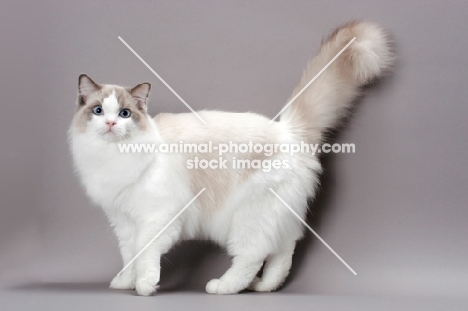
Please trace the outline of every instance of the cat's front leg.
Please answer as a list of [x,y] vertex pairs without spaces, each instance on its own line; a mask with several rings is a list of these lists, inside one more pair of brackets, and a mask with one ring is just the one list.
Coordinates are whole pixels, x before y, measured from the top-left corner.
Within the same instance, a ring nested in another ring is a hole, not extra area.
[[136,278],[136,290],[139,295],[148,296],[154,293],[157,289],[160,278],[160,257],[164,254],[172,247],[177,240],[180,234],[180,220],[177,220],[167,228],[153,241],[154,237],[159,234],[164,227],[171,220],[166,217],[154,217],[158,221],[146,221],[137,225],[136,246],[136,254],[143,249],[151,242],[148,247],[144,250],[135,262]]
[[[135,224],[130,218],[124,215],[114,215],[111,220],[114,230],[119,242],[119,246],[124,268],[135,255]],[[136,275],[133,265],[127,268],[122,274],[114,277],[110,284],[110,288],[115,289],[120,289],[124,290],[129,289],[135,289]]]

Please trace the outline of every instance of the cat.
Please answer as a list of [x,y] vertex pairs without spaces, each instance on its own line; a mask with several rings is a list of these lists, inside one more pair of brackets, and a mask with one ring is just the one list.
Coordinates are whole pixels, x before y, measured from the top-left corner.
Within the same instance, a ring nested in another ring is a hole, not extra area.
[[[90,199],[103,209],[117,237],[124,266],[192,199],[198,194],[197,198],[126,270],[111,281],[110,289],[135,289],[139,295],[147,296],[156,292],[160,278],[160,258],[178,241],[196,239],[211,240],[225,248],[232,258],[232,265],[220,278],[208,281],[206,291],[213,294],[234,294],[246,289],[263,292],[278,290],[289,273],[296,242],[304,235],[304,226],[272,192],[271,187],[302,219],[306,218],[308,199],[313,198],[318,184],[321,167],[318,156],[302,152],[293,154],[277,151],[269,157],[252,152],[242,153],[236,150],[227,153],[223,156],[232,164],[236,159],[253,160],[275,159],[289,165],[268,171],[251,168],[195,169],[187,166],[188,160],[195,158],[213,160],[218,158],[217,151],[192,153],[121,152],[117,145],[125,143],[161,144],[171,142],[200,143],[210,141],[216,144],[231,142],[254,142],[264,146],[271,142],[294,143],[302,142],[321,144],[327,131],[337,127],[364,86],[379,77],[391,67],[393,57],[389,38],[385,30],[371,22],[352,22],[336,30],[321,46],[316,56],[307,66],[299,83],[293,92],[292,98],[348,43],[356,36],[355,40],[281,115],[280,120],[270,123],[268,118],[254,113],[233,113],[214,111],[176,114],[162,113],[153,118],[147,114],[147,104],[151,86],[148,82],[130,88],[95,83],[88,75],[80,74],[77,106],[69,131],[69,138],[75,169]],[[263,266],[262,277],[256,276]]]

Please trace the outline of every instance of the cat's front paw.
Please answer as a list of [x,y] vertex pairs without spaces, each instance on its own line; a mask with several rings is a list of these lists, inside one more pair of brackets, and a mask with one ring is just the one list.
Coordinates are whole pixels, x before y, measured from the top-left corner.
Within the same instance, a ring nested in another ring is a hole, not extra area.
[[206,288],[206,292],[210,294],[225,294],[223,295],[230,294],[236,294],[240,291],[235,285],[235,284],[224,282],[222,280],[218,279],[213,279],[207,283]]
[[252,281],[248,287],[248,290],[255,291],[256,291],[257,286],[260,282],[261,284],[261,278],[257,276],[256,276],[253,281]]
[[111,282],[109,288],[113,289],[124,290],[135,289],[135,281],[133,277],[129,275],[123,274],[119,276],[115,276]]
[[155,293],[159,287],[157,284],[159,280],[154,280],[150,278],[147,278],[139,280],[136,283],[136,290],[139,296],[149,296]]
[[263,292],[270,292],[276,290],[278,286],[278,283],[274,282],[274,283],[269,282],[271,283],[266,282],[260,278],[259,277],[255,277],[255,278],[249,286],[248,289],[252,291]]

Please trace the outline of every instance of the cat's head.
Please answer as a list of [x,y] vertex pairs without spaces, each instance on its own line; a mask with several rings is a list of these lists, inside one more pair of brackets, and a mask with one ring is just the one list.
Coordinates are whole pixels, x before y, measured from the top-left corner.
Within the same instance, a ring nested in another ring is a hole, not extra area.
[[96,83],[86,75],[84,74],[79,76],[79,91],[77,107],[71,128],[79,133],[88,133],[106,141],[119,141],[132,138],[133,136],[146,131],[148,123],[147,108],[147,100],[151,87],[150,83],[143,83],[131,88],[126,88],[114,85],[101,85]]

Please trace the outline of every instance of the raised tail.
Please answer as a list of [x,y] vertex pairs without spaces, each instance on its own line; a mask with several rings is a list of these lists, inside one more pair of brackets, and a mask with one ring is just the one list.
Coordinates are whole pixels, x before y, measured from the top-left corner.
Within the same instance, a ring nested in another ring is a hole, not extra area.
[[290,104],[281,115],[280,121],[288,124],[293,132],[301,136],[301,138],[309,142],[320,143],[326,131],[337,126],[339,122],[346,114],[353,101],[360,92],[360,88],[379,76],[391,66],[393,58],[388,36],[383,29],[373,23],[365,22],[353,22],[345,26],[338,28],[321,46],[315,58],[310,61],[305,70],[299,83],[293,92],[291,99],[295,97],[354,37],[356,38],[328,68]]

